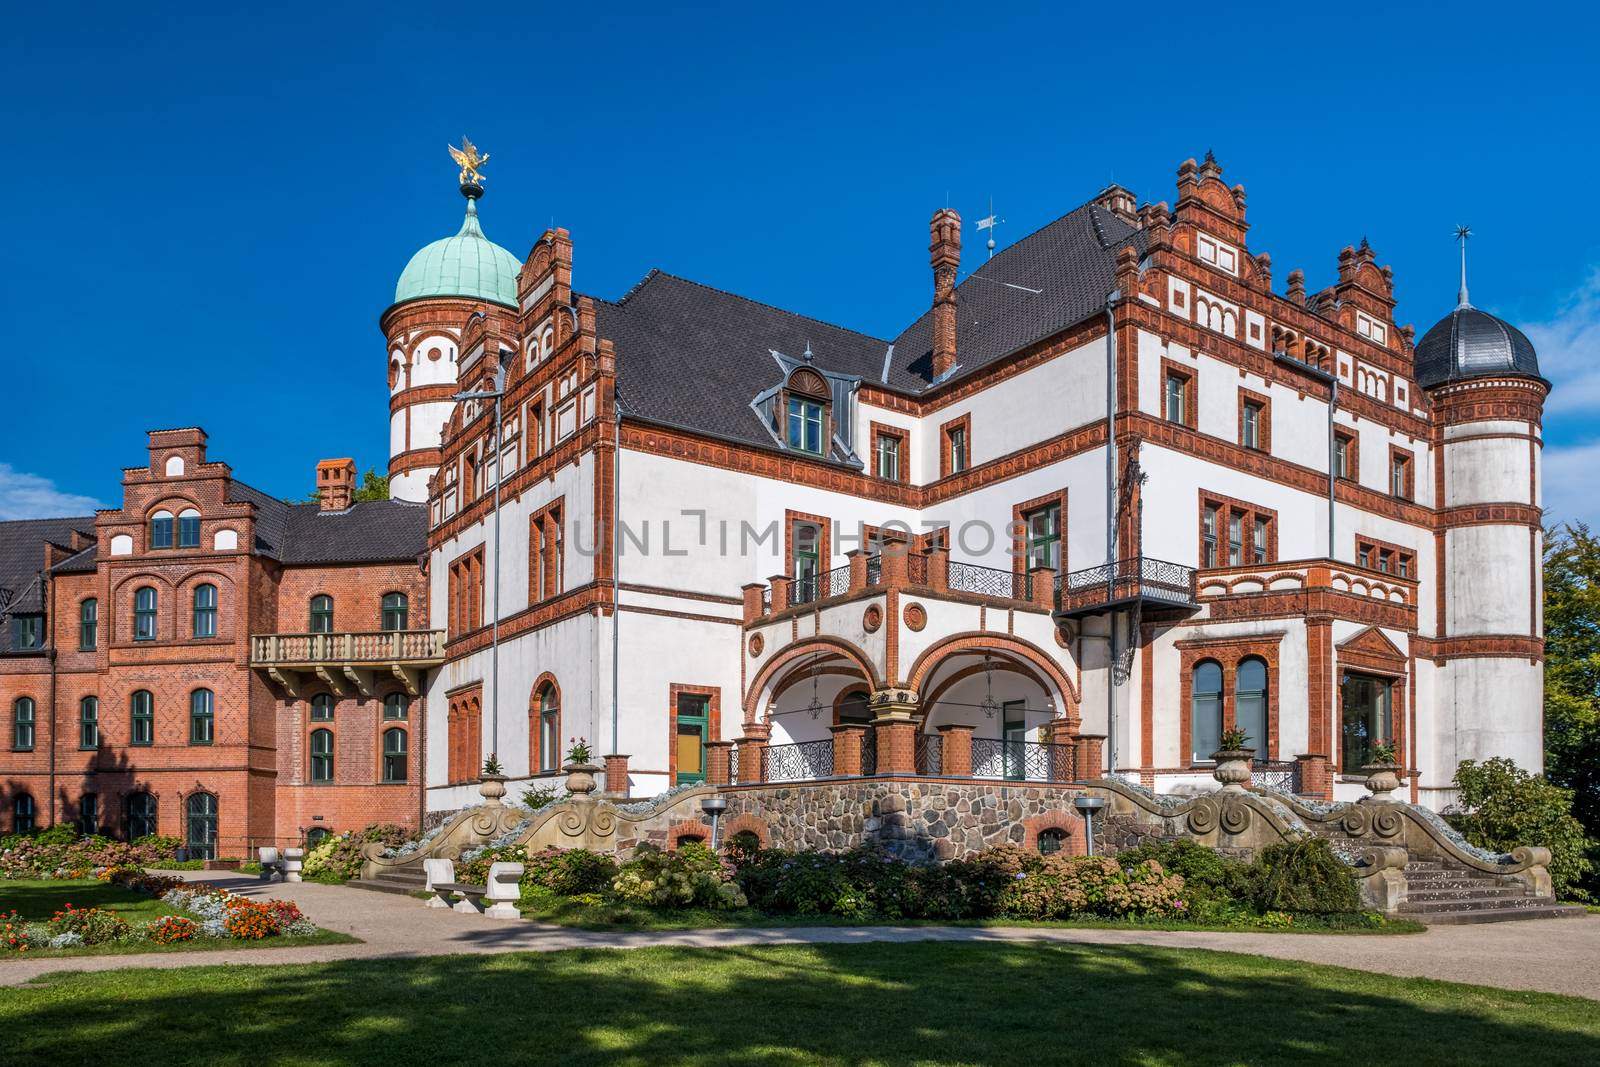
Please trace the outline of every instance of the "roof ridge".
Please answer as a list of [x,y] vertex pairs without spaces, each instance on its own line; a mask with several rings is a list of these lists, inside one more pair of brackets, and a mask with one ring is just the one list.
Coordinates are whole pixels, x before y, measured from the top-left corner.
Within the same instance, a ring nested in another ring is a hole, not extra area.
[[886,339],[877,337],[852,328],[772,304],[725,289],[653,267],[646,280],[657,275],[676,281],[751,304],[771,311],[801,319],[844,332],[875,343],[886,344],[891,343]]

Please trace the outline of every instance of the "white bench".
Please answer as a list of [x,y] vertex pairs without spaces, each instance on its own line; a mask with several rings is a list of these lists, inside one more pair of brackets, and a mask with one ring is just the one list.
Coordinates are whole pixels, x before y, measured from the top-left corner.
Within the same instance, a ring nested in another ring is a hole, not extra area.
[[303,882],[301,874],[305,850],[297,847],[283,849],[284,881],[294,883]]
[[259,876],[261,881],[269,882],[285,880],[287,875],[286,862],[282,857],[279,850],[274,847],[261,847],[258,851],[261,870]]
[[[424,860],[428,890],[434,894],[426,904],[433,908],[446,908],[464,914],[483,914],[490,917],[516,919],[521,917],[515,903],[520,898],[520,880],[524,871],[524,864],[497,862],[491,865],[486,886],[453,882],[454,866],[452,860]],[[444,899],[447,893],[456,897],[456,903],[451,905]],[[480,910],[478,899],[487,901],[489,906]]]

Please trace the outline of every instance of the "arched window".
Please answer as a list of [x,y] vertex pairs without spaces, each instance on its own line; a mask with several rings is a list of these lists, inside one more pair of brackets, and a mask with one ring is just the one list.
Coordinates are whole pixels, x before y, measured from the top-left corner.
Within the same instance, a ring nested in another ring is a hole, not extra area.
[[1192,760],[1197,763],[1210,761],[1213,753],[1220,747],[1222,724],[1222,668],[1216,661],[1206,660],[1193,667],[1191,692],[1192,698]]
[[211,584],[201,584],[194,589],[193,622],[193,634],[196,639],[213,638],[217,635],[217,588]]
[[310,706],[310,721],[333,721],[335,702],[332,694],[322,693],[313,697]]
[[80,627],[79,646],[80,650],[93,650],[97,648],[98,630],[98,602],[96,598],[87,598],[80,603]]
[[218,815],[218,801],[214,795],[202,792],[189,795],[186,804],[186,839],[189,859],[216,859]]
[[137,841],[139,838],[155,834],[157,830],[157,805],[156,798],[148,792],[139,791],[129,795],[127,802],[128,836],[130,841]]
[[333,764],[334,742],[333,731],[326,729],[313,730],[310,736],[310,781],[318,783],[333,782]]
[[331,633],[333,629],[333,598],[325,593],[311,597],[310,604],[310,610],[309,629],[311,633]]
[[331,835],[331,830],[325,827],[313,827],[306,833],[306,845],[307,849],[314,848],[324,840]]
[[539,701],[539,768],[541,772],[552,772],[559,768],[560,760],[560,723],[559,698],[555,686],[547,683],[541,690]]
[[130,695],[130,744],[136,746],[148,746],[153,744],[153,696],[148,690],[138,690]]
[[155,513],[151,516],[149,526],[149,548],[154,549],[171,549],[174,545],[175,524],[173,515],[167,511],[163,510]]
[[855,690],[844,696],[838,706],[838,723],[843,724],[852,724],[859,725],[872,723],[873,715],[869,708],[869,693],[865,690]]
[[382,630],[387,631],[401,631],[408,628],[408,598],[404,593],[392,592],[382,596]]
[[382,781],[389,783],[398,783],[407,781],[407,762],[408,740],[407,732],[400,728],[391,728],[384,731],[383,738],[383,752]]
[[33,832],[35,828],[35,802],[30,794],[23,792],[15,795],[13,802],[13,831],[20,834]]
[[133,634],[134,640],[155,640],[157,636],[157,591],[152,587],[145,586],[137,589],[134,594]]
[[743,830],[736,833],[729,839],[728,846],[730,850],[734,850],[749,855],[753,855],[761,850],[761,838],[754,830]]
[[1268,672],[1266,663],[1258,657],[1249,657],[1240,662],[1236,673],[1234,714],[1235,726],[1249,737],[1249,747],[1255,748],[1260,759],[1269,759],[1268,715]]
[[191,693],[191,724],[190,744],[195,745],[210,745],[214,739],[214,694],[210,689],[198,688]]
[[707,845],[707,840],[703,834],[691,833],[684,833],[679,835],[674,843],[674,847],[680,847],[687,844],[692,844]]
[[80,701],[80,749],[89,750],[98,749],[100,742],[100,736],[98,716],[98,699],[94,696],[85,696]]
[[181,548],[197,548],[200,544],[200,513],[193,509],[185,509],[179,513],[177,527],[177,545]]
[[1049,855],[1061,852],[1065,849],[1067,841],[1067,835],[1064,830],[1057,828],[1047,828],[1039,831],[1037,838],[1037,849],[1041,855]]
[[13,750],[28,751],[35,748],[35,715],[36,709],[34,699],[27,697],[20,697],[15,700],[13,706]]
[[404,692],[395,692],[387,695],[384,699],[382,716],[385,721],[403,721],[408,719],[409,713],[409,698]]

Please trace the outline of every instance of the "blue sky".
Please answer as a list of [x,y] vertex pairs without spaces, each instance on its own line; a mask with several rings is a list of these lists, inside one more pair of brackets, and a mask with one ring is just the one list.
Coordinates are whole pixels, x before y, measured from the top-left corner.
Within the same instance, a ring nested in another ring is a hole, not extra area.
[[146,429],[199,424],[237,475],[277,495],[307,494],[318,458],[351,454],[363,468],[386,464],[386,363],[377,321],[411,252],[458,227],[462,206],[444,144],[466,133],[493,155],[482,213],[488,236],[522,256],[551,221],[572,230],[579,290],[615,298],[654,266],[877,335],[893,335],[930,301],[926,220],[946,202],[966,217],[968,266],[981,244],[970,226],[994,197],[1002,243],[1026,235],[1117,180],[1145,200],[1172,200],[1176,165],[1209,149],[1248,192],[1252,249],[1271,252],[1277,279],[1301,266],[1313,290],[1333,281],[1338,249],[1366,237],[1396,273],[1400,320],[1424,330],[1452,307],[1456,285],[1453,225],[1471,223],[1473,301],[1524,326],[1556,386],[1547,415],[1549,503],[1557,517],[1600,519],[1591,476],[1600,462],[1600,238],[1590,201],[1600,158],[1600,95],[1591,76],[1595,8],[1384,9],[1380,19],[1346,7],[919,6],[914,17],[851,7],[616,7],[279,4],[237,17],[212,6],[22,5],[9,12],[0,54],[1,121],[12,159],[1,175],[0,307],[8,326],[0,441],[0,517],[55,513],[117,502],[120,467],[142,463]]

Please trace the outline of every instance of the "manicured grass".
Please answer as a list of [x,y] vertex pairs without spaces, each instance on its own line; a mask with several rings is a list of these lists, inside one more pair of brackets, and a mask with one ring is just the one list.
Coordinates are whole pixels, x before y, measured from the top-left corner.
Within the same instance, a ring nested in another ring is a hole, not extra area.
[[434,1064],[692,1065],[1201,1064],[1343,1064],[1377,1055],[1416,1067],[1493,1063],[1579,1064],[1600,1062],[1600,1012],[1593,1001],[1411,979],[1227,953],[1086,945],[912,943],[578,952],[349,961],[308,966],[196,968],[65,974],[0,994],[0,1061],[12,1067],[100,1062],[239,1065],[274,1063],[350,1065]]
[[[527,894],[517,903],[523,915],[533,921],[589,930],[674,930],[741,927],[843,927],[868,925],[919,926],[977,926],[1211,931],[1236,932],[1387,934],[1423,933],[1425,925],[1404,919],[1387,919],[1381,926],[1371,927],[1340,919],[1297,918],[1290,928],[1273,928],[1251,925],[1215,925],[1163,919],[1123,920],[1097,918],[1039,922],[1001,918],[970,920],[894,920],[874,919],[866,922],[827,915],[771,915],[752,909],[717,911],[705,909],[656,910],[614,903],[591,904],[549,894]],[[426,900],[430,893],[413,894]]]
[[[0,880],[0,915],[15,909],[23,921],[45,922],[67,902],[80,908],[96,907],[117,913],[136,929],[164,915],[184,914],[146,893],[94,879],[82,880]],[[215,938],[206,938],[166,945],[137,941],[66,948],[32,947],[26,954],[26,958],[137,954],[279,948],[324,944],[358,943],[360,939],[336,931],[321,930],[309,935],[274,937],[257,941]],[[0,957],[0,967],[7,958],[18,958],[9,954]]]

